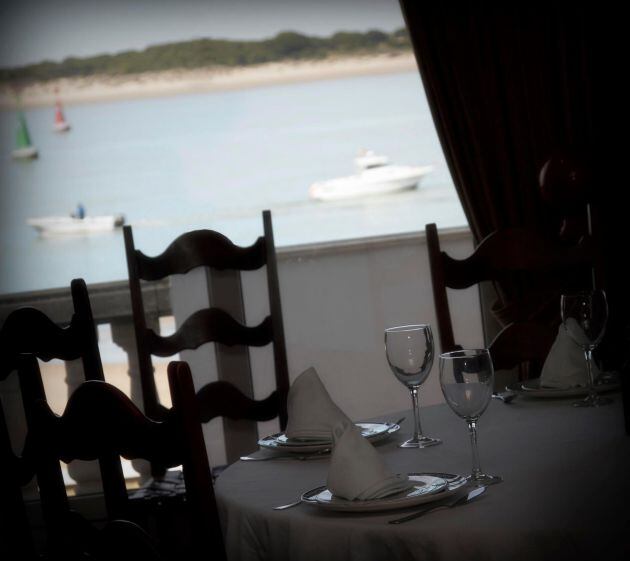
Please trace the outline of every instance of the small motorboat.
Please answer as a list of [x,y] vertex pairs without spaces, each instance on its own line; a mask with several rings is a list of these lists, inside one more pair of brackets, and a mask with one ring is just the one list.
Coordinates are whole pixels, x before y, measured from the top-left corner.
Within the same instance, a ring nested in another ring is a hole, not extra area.
[[309,196],[316,200],[327,201],[386,194],[404,190],[415,189],[422,177],[432,171],[432,166],[410,166],[390,165],[387,157],[363,150],[355,160],[355,164],[359,170],[357,174],[314,183],[309,187]]
[[16,148],[11,152],[13,159],[33,159],[38,157],[38,149],[32,144],[25,117],[22,111],[19,111],[18,116],[18,125],[16,137]]
[[104,215],[102,216],[85,216],[82,218],[75,216],[53,216],[27,219],[27,224],[33,227],[43,236],[68,235],[89,234],[110,231],[123,226],[125,222],[124,215]]

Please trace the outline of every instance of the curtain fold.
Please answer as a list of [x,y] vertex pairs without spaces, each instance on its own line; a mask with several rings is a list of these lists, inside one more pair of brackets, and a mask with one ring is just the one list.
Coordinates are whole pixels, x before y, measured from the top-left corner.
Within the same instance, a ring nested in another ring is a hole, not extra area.
[[568,8],[554,3],[543,8],[519,3],[506,6],[480,2],[418,2],[414,0],[401,0],[401,5],[409,30],[425,90],[446,159],[472,231],[477,241],[500,227],[534,224],[555,228],[559,219],[542,199],[538,185],[538,173],[547,159],[570,147],[578,147],[585,153],[594,138],[592,87],[593,62],[587,10],[577,5]]

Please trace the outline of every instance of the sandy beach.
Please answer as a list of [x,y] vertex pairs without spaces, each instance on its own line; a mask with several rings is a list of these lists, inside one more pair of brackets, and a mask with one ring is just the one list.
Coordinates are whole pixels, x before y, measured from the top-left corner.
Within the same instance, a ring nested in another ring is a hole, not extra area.
[[[398,54],[341,58],[294,62],[272,63],[236,68],[210,68],[191,70],[177,70],[165,72],[118,76],[92,76],[88,78],[61,79],[52,81],[32,84],[20,91],[22,105],[26,107],[53,105],[58,95],[65,105],[84,103],[207,92],[220,91],[356,76],[396,73],[417,70],[414,55],[410,52]],[[0,92],[0,108],[11,108],[16,106],[15,91],[5,86]]]

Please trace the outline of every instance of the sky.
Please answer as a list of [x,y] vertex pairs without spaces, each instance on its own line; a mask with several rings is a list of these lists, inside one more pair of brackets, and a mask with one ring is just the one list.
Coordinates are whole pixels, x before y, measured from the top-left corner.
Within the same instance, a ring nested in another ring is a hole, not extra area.
[[58,62],[69,56],[83,57],[92,55],[142,49],[148,45],[202,38],[220,38],[250,40],[272,37],[280,31],[291,30],[311,35],[327,36],[339,30],[362,31],[373,29],[392,31],[404,26],[403,20],[398,0],[10,0],[0,2],[0,68],[20,66],[50,60]]

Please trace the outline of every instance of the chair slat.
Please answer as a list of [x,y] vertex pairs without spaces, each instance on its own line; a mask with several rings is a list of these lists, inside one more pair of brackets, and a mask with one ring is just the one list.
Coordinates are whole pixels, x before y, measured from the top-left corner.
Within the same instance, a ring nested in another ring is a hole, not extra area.
[[206,230],[197,230],[182,235],[172,242],[162,254],[151,258],[137,249],[135,254],[139,277],[144,280],[151,281],[158,280],[174,274],[184,274],[197,267],[205,266],[217,269],[255,270],[265,265],[265,239],[261,237],[250,247],[241,247],[234,244],[226,237],[216,231]]
[[209,308],[199,310],[191,315],[174,334],[166,337],[159,336],[152,330],[148,330],[147,337],[148,350],[154,355],[162,357],[171,356],[183,350],[195,349],[204,343],[215,342],[231,346],[239,344],[251,346],[264,346],[272,341],[271,318],[267,316],[258,326],[252,327],[244,326],[233,319],[229,314],[218,308]]

